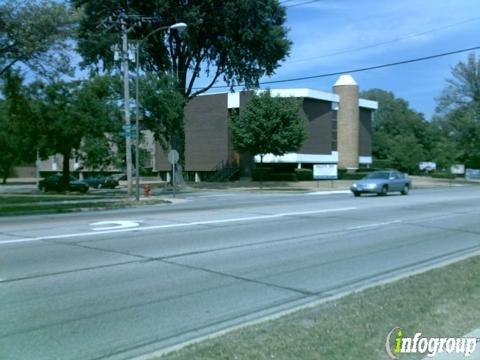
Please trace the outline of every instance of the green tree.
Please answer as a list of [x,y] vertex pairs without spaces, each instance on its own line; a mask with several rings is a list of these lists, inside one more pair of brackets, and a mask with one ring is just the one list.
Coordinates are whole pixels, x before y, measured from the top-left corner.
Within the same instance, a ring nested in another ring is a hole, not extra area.
[[5,183],[13,167],[23,162],[33,161],[36,156],[36,144],[37,138],[36,123],[24,85],[22,76],[18,72],[7,71],[4,75],[4,80],[2,88],[3,98],[0,102],[0,175],[3,183]]
[[19,1],[13,0],[1,0],[0,5],[0,76],[17,64],[22,64],[37,72],[44,74],[59,70],[64,71],[68,68],[68,57],[66,40],[71,34],[73,28],[72,17],[63,3],[47,0],[36,1],[32,0]]
[[452,77],[447,80],[447,85],[440,96],[437,100],[437,118],[436,123],[447,139],[455,142],[459,156],[459,160],[464,163],[468,167],[480,167],[480,59],[472,53],[468,57],[466,62],[461,61],[452,68]]
[[409,103],[405,100],[401,98],[396,98],[393,93],[379,89],[373,89],[362,92],[361,96],[368,99],[374,100],[379,102],[379,108],[375,114],[372,126],[373,130],[372,143],[372,151],[374,159],[379,160],[388,166],[396,167],[404,171],[413,172],[417,171],[419,161],[431,160],[432,148],[435,142],[436,134],[431,125],[424,119],[423,114],[417,112],[410,108]]
[[234,148],[241,153],[250,153],[254,155],[259,155],[262,163],[264,155],[270,153],[276,155],[282,155],[288,152],[299,150],[306,138],[305,120],[300,115],[301,102],[297,99],[289,98],[272,97],[268,90],[259,95],[253,95],[247,105],[238,115],[232,116],[230,124],[233,144]]
[[[144,70],[156,72],[160,77],[166,72],[178,75],[179,90],[184,97],[191,98],[207,90],[221,77],[229,84],[245,83],[247,87],[258,85],[259,78],[265,75],[272,75],[281,62],[288,54],[291,44],[286,35],[288,30],[284,25],[286,18],[285,10],[277,0],[213,0],[189,1],[167,0],[158,1],[142,0],[127,2],[84,0],[71,0],[72,4],[83,11],[79,31],[79,49],[87,64],[99,65],[101,62],[107,69],[113,66],[112,45],[119,43],[119,29],[114,27],[103,30],[99,27],[109,17],[123,9],[127,15],[141,15],[153,17],[158,21],[142,23],[129,34],[130,39],[142,39],[154,29],[180,22],[186,22],[189,28],[183,33],[161,31],[148,37],[142,48],[141,58],[145,60],[140,64]],[[206,84],[196,88],[194,85],[201,75],[207,75],[209,82],[202,76],[201,83]],[[130,25],[138,22],[138,18],[132,17]]]
[[[63,157],[63,178],[64,186],[67,186],[70,173],[69,161],[74,151],[81,149],[82,141],[93,141],[93,139],[102,139],[113,131],[118,131],[118,109],[112,96],[111,81],[105,77],[96,77],[85,82],[77,81],[68,82],[62,81],[47,84],[38,82],[32,85],[36,108],[40,122],[40,140],[41,154],[45,156],[60,153]],[[94,146],[97,152],[99,148]]]
[[143,128],[152,131],[156,139],[165,151],[171,141],[171,136],[175,129],[183,128],[184,111],[185,99],[176,90],[177,82],[169,76],[158,77],[157,75],[148,75],[141,78],[139,83],[141,104],[142,117],[141,126],[143,123]]
[[[118,27],[110,27],[106,19],[113,14],[119,15],[123,10],[129,16],[129,25],[133,30],[128,34],[131,40],[145,39],[140,54],[142,70],[155,73],[160,79],[165,73],[176,74],[178,84],[176,88],[187,101],[209,89],[221,79],[231,86],[242,83],[248,88],[257,86],[260,77],[272,75],[289,53],[291,42],[287,39],[286,16],[285,10],[280,4],[279,0],[205,0],[195,1],[161,0],[142,0],[126,2],[87,0],[71,0],[72,5],[83,12],[78,33],[78,48],[86,63],[97,69],[102,66],[106,69],[111,69],[115,66],[112,46],[120,42]],[[179,150],[182,163],[184,159],[184,129],[182,121],[171,136],[173,147]],[[146,37],[159,27],[171,25],[179,22],[185,22],[188,26],[187,30],[181,34],[175,30],[158,32]],[[141,23],[136,15],[151,17],[149,21]]]

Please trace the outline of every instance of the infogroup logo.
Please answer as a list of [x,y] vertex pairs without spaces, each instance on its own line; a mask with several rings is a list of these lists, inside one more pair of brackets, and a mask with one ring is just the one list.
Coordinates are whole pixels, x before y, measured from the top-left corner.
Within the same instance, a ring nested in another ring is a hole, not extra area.
[[388,334],[386,340],[386,351],[389,357],[393,360],[399,359],[400,354],[411,353],[426,354],[426,356],[432,358],[441,353],[453,353],[462,354],[466,357],[470,357],[475,350],[479,340],[475,337],[448,338],[444,337],[422,337],[422,333],[419,332],[415,333],[413,337],[405,337],[403,330],[399,327],[394,327]]

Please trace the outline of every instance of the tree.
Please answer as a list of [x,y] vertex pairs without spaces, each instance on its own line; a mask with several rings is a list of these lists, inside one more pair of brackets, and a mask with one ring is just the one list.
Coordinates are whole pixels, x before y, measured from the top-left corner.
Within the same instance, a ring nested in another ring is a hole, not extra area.
[[157,140],[164,150],[168,148],[168,146],[171,141],[171,136],[175,129],[182,128],[183,126],[185,99],[176,91],[176,81],[169,76],[158,77],[157,75],[148,75],[141,78],[139,83],[141,103],[143,117],[142,122],[145,128],[153,132],[156,142]]
[[274,155],[282,155],[288,152],[299,150],[306,138],[305,120],[300,115],[301,102],[292,98],[288,98],[272,97],[268,90],[259,95],[254,95],[244,109],[240,114],[231,118],[231,128],[232,140],[234,148],[241,153],[259,154],[262,164],[264,155],[270,153]]
[[440,96],[437,100],[437,119],[436,123],[439,128],[445,135],[445,137],[455,142],[459,156],[459,160],[463,162],[468,167],[480,168],[480,61],[473,53],[468,56],[467,62],[460,62],[452,68],[452,78],[447,79],[447,85]]
[[115,103],[115,99],[111,98],[112,91],[109,79],[105,77],[96,77],[85,82],[77,81],[68,82],[60,81],[47,84],[38,82],[32,85],[36,108],[40,122],[40,140],[41,154],[45,156],[60,153],[63,157],[63,185],[67,187],[70,174],[69,161],[74,150],[80,150],[83,140],[103,139],[110,132],[119,131],[117,119],[118,109]]
[[419,161],[431,159],[432,148],[435,143],[437,135],[430,124],[424,119],[423,114],[417,112],[410,108],[409,103],[405,100],[401,98],[396,98],[393,93],[379,89],[374,89],[362,92],[361,96],[368,99],[374,100],[379,102],[379,109],[375,114],[372,126],[373,130],[372,143],[372,151],[374,159],[379,160],[387,166],[396,167],[404,171],[413,172],[417,171]]
[[[125,14],[132,30],[128,35],[131,40],[146,39],[141,49],[141,68],[147,72],[154,72],[161,78],[165,73],[176,74],[178,84],[177,89],[184,98],[188,100],[210,89],[218,80],[223,79],[228,85],[243,84],[248,88],[257,86],[260,77],[272,75],[289,53],[291,43],[287,38],[287,29],[284,25],[286,18],[285,10],[280,4],[279,0],[202,0],[198,1],[176,0],[101,1],[91,0],[71,0],[72,4],[83,12],[79,29],[78,48],[84,59],[84,64],[99,68],[110,69],[114,67],[113,45],[119,44],[119,27],[110,26],[107,19],[114,14],[117,19]],[[184,163],[184,131],[183,122],[171,135],[173,147],[180,151],[180,162]],[[187,30],[181,34],[175,30],[152,33],[155,29],[173,24],[184,21],[188,26]],[[144,22],[139,21],[144,15],[150,18]]]
[[[260,77],[273,74],[279,64],[288,54],[291,44],[286,37],[287,29],[284,25],[286,18],[285,10],[277,0],[210,0],[192,1],[164,0],[160,1],[142,0],[127,2],[84,0],[71,0],[72,4],[83,11],[79,31],[79,49],[87,64],[98,65],[102,63],[107,69],[113,66],[112,45],[119,43],[118,28],[113,27],[103,30],[99,27],[110,16],[123,10],[131,16],[132,24],[138,23],[139,16],[149,16],[151,21],[135,27],[129,35],[131,39],[142,39],[154,29],[183,21],[188,24],[188,29],[182,35],[175,31],[159,32],[148,37],[142,48],[141,58],[146,60],[141,64],[144,70],[156,72],[160,77],[166,72],[178,75],[179,91],[185,98],[191,98],[209,89],[223,74],[223,78],[229,85],[245,83],[246,87],[256,86]],[[208,76],[209,82],[195,89],[195,83],[202,74]]]
[[31,0],[20,1],[12,0],[3,0],[0,4],[0,76],[13,67],[20,63],[35,71],[45,74],[52,70],[65,70],[68,66],[68,55],[65,51],[67,47],[65,41],[71,34],[73,28],[72,19],[66,7],[62,3],[46,0],[37,1]]
[[37,138],[36,123],[24,85],[22,76],[18,72],[7,71],[4,75],[4,79],[2,91],[4,99],[0,101],[0,175],[3,183],[5,183],[13,167],[18,164],[24,162],[33,161],[36,156],[36,145]]

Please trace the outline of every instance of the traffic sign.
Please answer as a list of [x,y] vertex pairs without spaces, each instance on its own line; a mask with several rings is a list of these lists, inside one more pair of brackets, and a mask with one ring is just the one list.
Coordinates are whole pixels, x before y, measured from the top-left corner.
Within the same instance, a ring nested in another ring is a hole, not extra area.
[[177,150],[170,150],[168,154],[168,160],[171,165],[172,163],[172,165],[177,163],[179,159],[179,154]]

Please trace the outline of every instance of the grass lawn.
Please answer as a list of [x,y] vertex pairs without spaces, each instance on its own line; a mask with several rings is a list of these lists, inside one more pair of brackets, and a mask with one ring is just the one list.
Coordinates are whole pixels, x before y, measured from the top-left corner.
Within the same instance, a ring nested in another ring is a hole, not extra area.
[[14,195],[6,194],[0,196],[0,216],[22,215],[33,214],[58,213],[73,212],[85,210],[125,208],[124,207],[165,203],[165,201],[156,199],[143,200],[139,203],[124,196],[114,195],[103,196],[99,195],[77,195],[73,194],[69,195],[58,194],[54,195]]
[[[291,360],[298,359],[353,360],[388,359],[385,349],[386,334],[396,326],[401,327],[407,337],[412,337],[417,332],[421,332],[426,337],[452,337],[461,336],[480,326],[480,257],[475,257],[442,268],[436,269],[389,284],[379,286],[285,316],[278,319],[244,328],[161,357],[162,360],[199,359],[280,359]],[[408,356],[400,353],[399,359],[422,359],[425,355]]]

